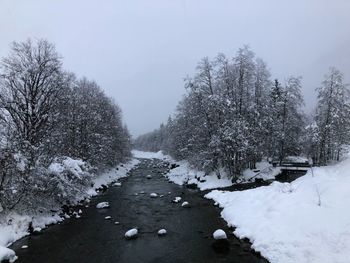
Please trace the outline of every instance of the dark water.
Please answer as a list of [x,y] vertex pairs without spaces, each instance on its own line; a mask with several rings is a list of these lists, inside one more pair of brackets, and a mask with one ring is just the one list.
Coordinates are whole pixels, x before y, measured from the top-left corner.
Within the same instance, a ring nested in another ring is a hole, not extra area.
[[[168,183],[161,173],[165,173],[165,168],[152,168],[161,161],[143,160],[139,166],[131,172],[131,176],[122,181],[122,187],[111,187],[104,193],[94,198],[89,208],[84,208],[82,218],[67,220],[61,224],[48,227],[39,236],[29,236],[18,241],[10,247],[16,251],[19,258],[17,262],[45,263],[50,262],[126,262],[130,263],[137,262],[237,262],[241,263],[268,262],[252,251],[248,242],[239,240],[231,234],[232,230],[226,227],[226,223],[220,217],[220,210],[213,206],[213,202],[202,198],[203,193]],[[212,233],[219,228],[224,229],[229,235],[228,243],[218,243],[213,240]],[[138,227],[140,233],[138,238],[134,240],[126,240],[123,235],[129,228]],[[170,201],[176,196],[182,197],[182,201],[188,201],[192,207],[188,208],[181,207],[181,202],[176,204]],[[95,209],[96,203],[109,200],[111,207],[108,209]],[[157,230],[164,228],[169,232],[163,237],[157,237]],[[152,198],[148,197],[151,192],[165,195],[164,197]],[[146,174],[152,174],[152,179],[146,179]],[[113,220],[104,220],[105,216],[111,216]],[[28,249],[21,249],[21,245],[28,245]],[[115,225],[114,221],[119,221],[120,225]],[[143,190],[146,194],[139,194]]]

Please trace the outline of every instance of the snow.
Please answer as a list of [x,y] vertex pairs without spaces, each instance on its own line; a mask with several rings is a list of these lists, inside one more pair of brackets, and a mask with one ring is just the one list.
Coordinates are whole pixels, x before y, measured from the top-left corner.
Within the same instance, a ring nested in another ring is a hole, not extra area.
[[101,202],[97,204],[96,207],[97,209],[108,208],[110,207],[109,202]]
[[133,150],[132,153],[134,158],[151,159],[167,159],[167,156],[162,153],[162,151],[156,152],[146,152],[137,150]]
[[213,234],[213,238],[217,240],[223,239],[227,239],[227,235],[226,234],[222,229],[220,229],[216,230]]
[[116,225],[119,225],[121,223],[117,221],[113,223]]
[[272,263],[290,263],[294,262],[307,263],[324,263],[328,262],[339,263],[349,262],[350,251],[350,158],[336,165],[316,168],[291,183],[283,183],[275,182],[270,185],[249,190],[232,192],[215,190],[205,196],[218,202],[222,210],[221,215],[227,222],[229,226],[236,226],[234,234],[240,238],[248,238],[252,243],[252,248],[259,252]]
[[243,174],[237,181],[237,182],[242,183],[247,182],[256,178],[260,178],[264,180],[270,180],[275,179],[275,175],[276,177],[281,171],[279,167],[273,167],[267,160],[263,160],[261,161],[256,163],[256,169],[247,169],[243,170]]
[[10,262],[14,262],[17,258],[17,256],[16,256],[14,251],[8,248],[0,246],[0,262],[2,262],[4,260],[8,260]]
[[161,229],[158,231],[158,235],[161,236],[168,234],[167,233],[166,229]]
[[180,197],[175,197],[173,201],[175,203],[176,203],[180,202],[182,198]]
[[78,178],[81,179],[81,174],[82,176],[83,172],[82,166],[83,168],[86,164],[85,162],[79,159],[74,159],[67,157],[65,157],[65,158],[61,163],[55,162],[50,165],[48,169],[49,169],[50,172],[57,174],[61,174],[63,171],[68,170]]
[[136,158],[155,159],[159,159],[167,161],[171,163],[175,163],[180,166],[170,170],[165,176],[170,181],[176,184],[180,185],[189,184],[193,184],[197,185],[200,190],[204,190],[211,189],[227,187],[233,184],[231,180],[223,170],[220,170],[220,178],[214,173],[207,175],[202,171],[192,168],[190,164],[186,160],[180,161],[175,161],[168,155],[163,154],[161,151],[157,152],[146,152],[135,150],[132,151],[134,157]]
[[158,197],[158,194],[156,193],[151,193],[150,196],[152,198],[154,198]]
[[200,190],[204,190],[218,188],[227,187],[232,185],[231,179],[229,179],[224,171],[220,171],[221,178],[219,179],[217,175],[214,173],[207,175],[202,171],[198,171],[198,170],[191,167],[187,161],[180,161],[176,162],[179,166],[175,168],[170,170],[165,176],[172,182],[179,185],[189,184],[193,184],[197,185]]
[[111,216],[107,216],[106,215],[105,220],[107,220],[111,219]]
[[136,238],[138,234],[138,230],[135,228],[128,230],[125,234],[125,238],[129,239],[134,238]]
[[40,227],[35,227],[33,231],[38,233],[42,231],[42,228]]
[[184,207],[189,207],[189,203],[186,201],[182,203],[181,206]]
[[27,245],[24,245],[20,248],[25,249],[29,248],[28,247]]
[[301,156],[288,156],[284,158],[284,162],[285,161],[296,163],[308,163],[310,160],[308,158]]

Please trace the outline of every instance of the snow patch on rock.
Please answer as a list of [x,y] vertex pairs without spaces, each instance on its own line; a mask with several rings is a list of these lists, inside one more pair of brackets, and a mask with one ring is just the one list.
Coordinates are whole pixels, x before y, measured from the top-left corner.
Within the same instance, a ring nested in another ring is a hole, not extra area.
[[158,231],[158,235],[161,236],[163,236],[167,234],[167,233],[166,229],[161,229]]
[[223,229],[219,229],[217,230],[213,233],[213,237],[216,241],[217,240],[227,239],[227,235],[226,235],[225,231],[221,230]]
[[109,202],[101,202],[97,204],[96,207],[98,209],[109,208],[110,207]]
[[138,229],[136,228],[135,228],[128,230],[125,234],[125,238],[130,239],[136,238],[138,234]]

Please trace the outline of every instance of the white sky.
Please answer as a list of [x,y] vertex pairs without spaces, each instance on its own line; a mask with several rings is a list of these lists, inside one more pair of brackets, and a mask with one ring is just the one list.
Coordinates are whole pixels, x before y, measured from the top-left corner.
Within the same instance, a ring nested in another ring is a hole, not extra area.
[[344,72],[347,82],[350,77],[350,0],[240,0],[127,0],[121,1],[113,0],[0,0],[0,57],[7,55],[11,41],[22,41],[28,38],[45,38],[56,44],[58,52],[63,55],[66,69],[95,80],[122,107],[125,122],[134,136],[154,129],[173,112],[184,91],[183,79],[187,74],[192,75],[198,61],[205,56],[213,57],[220,52],[232,57],[240,46],[248,43],[256,54],[267,62],[274,78],[278,78],[282,81],[290,75],[302,75],[307,111],[314,107],[315,99],[314,89],[319,85],[330,66],[335,66]]

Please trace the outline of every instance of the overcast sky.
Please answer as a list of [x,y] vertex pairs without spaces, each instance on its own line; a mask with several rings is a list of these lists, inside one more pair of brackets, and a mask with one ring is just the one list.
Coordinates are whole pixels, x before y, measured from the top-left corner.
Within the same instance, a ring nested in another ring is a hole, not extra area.
[[0,0],[0,58],[9,53],[9,46],[12,41],[22,41],[28,38],[45,38],[56,44],[57,50],[64,58],[64,67],[80,76],[85,76],[96,81],[122,107],[125,122],[134,136],[153,130],[173,112],[184,91],[182,78],[192,74],[198,61],[205,56],[213,57],[220,52],[232,57],[240,47],[247,43],[256,54],[267,62],[274,78],[278,78],[282,81],[290,75],[303,76],[303,88],[308,112],[315,105],[315,90],[330,66],[335,66],[344,72],[347,82],[350,77],[350,0],[229,0],[126,0],[120,1],[98,0]]

